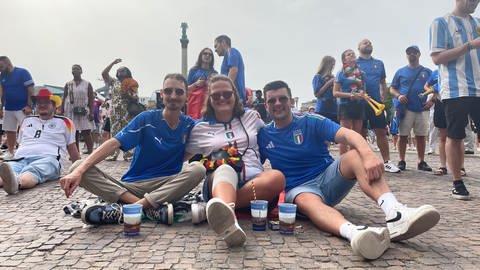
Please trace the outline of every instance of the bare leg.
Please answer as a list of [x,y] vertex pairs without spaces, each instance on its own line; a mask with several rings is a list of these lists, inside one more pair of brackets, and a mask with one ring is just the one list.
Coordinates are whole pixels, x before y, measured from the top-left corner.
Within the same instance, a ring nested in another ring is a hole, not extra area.
[[249,207],[250,205],[250,200],[254,200],[253,194],[253,190],[252,185],[256,186],[255,187],[255,192],[258,200],[259,199],[271,201],[277,197],[285,188],[285,177],[280,171],[276,170],[266,170],[250,181],[237,191],[237,196],[236,207],[240,208]]
[[463,163],[464,157],[463,144],[463,140],[461,139],[454,139],[447,137],[446,144],[446,154],[448,158],[447,161],[453,175],[453,180],[461,180],[461,178],[460,169]]
[[88,154],[92,153],[93,149],[93,142],[90,130],[83,130],[82,132],[81,130],[82,136],[87,147]]
[[446,147],[446,143],[447,133],[446,128],[440,128],[438,129],[439,133],[439,151],[440,167],[442,167],[446,168],[446,151],[445,153]]
[[404,161],[405,159],[406,147],[408,139],[408,136],[399,136],[398,146],[399,158],[399,159]]
[[6,131],[7,139],[7,141],[8,151],[13,154],[14,152],[16,141],[16,132],[14,131]]
[[419,162],[424,161],[425,152],[426,142],[426,136],[415,136],[416,145],[418,158]]
[[390,156],[389,149],[388,141],[387,137],[386,130],[381,128],[378,128],[374,130],[377,138],[377,145],[379,149],[383,159],[383,161],[387,161],[390,160]]

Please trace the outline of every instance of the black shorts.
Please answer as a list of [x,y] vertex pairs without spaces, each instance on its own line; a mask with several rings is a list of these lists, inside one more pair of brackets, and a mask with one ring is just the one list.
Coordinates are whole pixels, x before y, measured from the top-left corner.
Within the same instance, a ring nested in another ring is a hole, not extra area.
[[434,127],[444,129],[448,127],[447,126],[445,114],[444,106],[442,101],[436,99],[434,109],[434,114],[433,118],[434,122]]
[[[2,128],[2,124],[0,124],[0,136],[3,136],[4,132],[4,130]],[[1,139],[1,138],[0,137],[0,139]]]
[[365,118],[364,106],[363,103],[359,102],[348,102],[350,103],[343,104],[339,104],[338,109],[338,120],[364,120]]
[[383,112],[378,116],[376,116],[374,111],[371,106],[367,103],[364,103],[365,109],[365,119],[363,123],[363,128],[378,129],[383,129],[387,127],[385,115]]
[[107,116],[104,120],[103,131],[108,132],[110,132],[110,118],[108,117]]
[[447,128],[447,136],[452,139],[463,139],[466,137],[465,128],[468,123],[468,114],[474,122],[477,127],[480,126],[480,97],[461,97],[459,98],[447,99],[443,100],[445,112]]
[[331,113],[316,113],[319,114],[337,123],[339,123],[337,118],[337,114]]

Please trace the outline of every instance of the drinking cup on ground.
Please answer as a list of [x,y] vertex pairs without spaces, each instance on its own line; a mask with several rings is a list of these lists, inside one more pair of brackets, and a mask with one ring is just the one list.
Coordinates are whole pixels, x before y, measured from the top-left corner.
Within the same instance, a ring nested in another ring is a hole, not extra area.
[[254,200],[250,201],[251,210],[252,222],[252,229],[255,231],[265,231],[266,229],[267,216],[268,206],[268,201],[264,200]]
[[127,204],[123,206],[124,233],[125,236],[135,236],[139,235],[140,231],[141,218],[142,214],[142,207],[144,207],[140,204]]
[[278,205],[279,211],[280,233],[283,234],[293,234],[294,232],[295,227],[296,211],[296,206],[295,204],[287,203],[282,203]]

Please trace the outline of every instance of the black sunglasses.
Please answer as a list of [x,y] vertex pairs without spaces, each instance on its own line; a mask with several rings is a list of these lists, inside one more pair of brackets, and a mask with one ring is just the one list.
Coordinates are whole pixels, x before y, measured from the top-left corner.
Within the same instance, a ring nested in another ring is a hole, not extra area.
[[185,90],[184,90],[180,88],[165,88],[164,90],[163,88],[163,93],[167,95],[171,95],[173,92],[174,91],[177,96],[181,96],[185,94]]
[[233,91],[222,91],[224,92],[220,92],[214,93],[210,95],[213,100],[218,101],[222,96],[225,99],[230,99],[232,96],[233,95]]
[[290,97],[285,96],[281,96],[277,98],[275,97],[273,97],[267,100],[267,104],[272,105],[274,105],[275,104],[277,100],[281,103],[283,104],[287,102],[288,102],[289,98]]

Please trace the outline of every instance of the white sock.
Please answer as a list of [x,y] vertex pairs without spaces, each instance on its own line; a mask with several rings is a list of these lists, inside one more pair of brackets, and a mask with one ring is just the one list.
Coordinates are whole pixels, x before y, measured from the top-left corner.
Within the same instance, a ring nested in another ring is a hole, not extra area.
[[350,242],[351,240],[357,231],[357,226],[347,221],[341,225],[339,230],[340,234],[342,237],[348,239]]
[[389,214],[390,214],[391,210],[395,208],[396,206],[400,204],[392,192],[386,192],[380,196],[377,202],[385,214],[387,218]]

